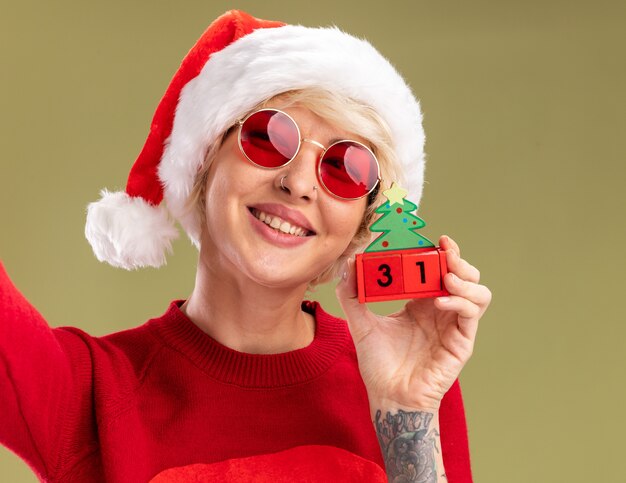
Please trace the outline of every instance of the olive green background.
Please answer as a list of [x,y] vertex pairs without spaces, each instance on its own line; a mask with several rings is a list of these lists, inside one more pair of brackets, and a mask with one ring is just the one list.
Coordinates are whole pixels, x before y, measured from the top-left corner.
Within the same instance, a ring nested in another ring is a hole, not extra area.
[[[626,38],[624,1],[412,1],[220,2],[108,1],[4,2],[0,19],[0,160],[0,256],[15,283],[54,326],[75,325],[97,336],[135,326],[163,312],[171,299],[187,297],[194,281],[196,252],[183,235],[176,244],[166,268],[127,272],[98,263],[83,235],[85,205],[97,199],[100,188],[122,189],[130,166],[143,145],[152,114],[180,60],[212,19],[230,8],[241,8],[257,16],[313,26],[335,24],[351,33],[368,39],[401,70],[421,102],[425,115],[428,161],[424,195],[419,213],[429,224],[422,232],[433,239],[445,233],[459,241],[463,256],[482,271],[482,281],[493,291],[493,304],[482,319],[474,354],[462,374],[475,480],[479,482],[615,482],[624,481],[626,332],[623,303],[626,234],[624,230]],[[3,447],[0,451],[0,481],[25,482],[37,481],[25,464]],[[341,314],[331,286],[315,294],[331,312]],[[400,306],[395,303],[372,306],[383,313]]]

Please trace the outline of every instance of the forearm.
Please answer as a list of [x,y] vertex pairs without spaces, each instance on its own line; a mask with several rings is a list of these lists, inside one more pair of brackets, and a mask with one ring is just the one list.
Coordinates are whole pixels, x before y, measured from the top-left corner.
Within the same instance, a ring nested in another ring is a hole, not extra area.
[[370,406],[374,425],[384,460],[388,481],[431,483],[447,481],[445,474],[441,449],[438,411],[422,411],[414,409],[390,407],[383,404]]
[[[68,404],[77,400],[72,372],[73,364],[64,351],[64,347],[46,321],[12,283],[0,262],[0,443],[21,457],[43,479],[54,479],[53,470],[59,466],[61,437],[66,434],[64,423],[69,412]],[[85,374],[90,375],[92,371],[86,370]]]

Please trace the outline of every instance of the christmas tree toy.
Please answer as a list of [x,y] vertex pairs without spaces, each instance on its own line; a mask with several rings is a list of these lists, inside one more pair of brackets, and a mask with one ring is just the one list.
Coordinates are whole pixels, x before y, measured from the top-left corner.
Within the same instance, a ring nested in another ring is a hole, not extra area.
[[375,210],[381,215],[370,227],[371,232],[382,232],[366,249],[363,254],[356,254],[356,263],[359,303],[401,299],[434,297],[448,295],[443,283],[443,278],[447,272],[446,253],[429,240],[415,231],[425,226],[425,222],[412,212],[418,208],[415,204],[406,199],[407,191],[393,183],[390,189],[383,191],[388,200]]

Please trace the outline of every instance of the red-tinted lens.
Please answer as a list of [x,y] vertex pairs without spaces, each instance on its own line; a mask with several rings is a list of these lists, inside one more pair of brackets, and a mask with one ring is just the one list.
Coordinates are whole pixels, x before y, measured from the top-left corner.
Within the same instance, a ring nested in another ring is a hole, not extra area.
[[297,152],[299,146],[300,136],[297,126],[291,118],[282,112],[271,110],[261,110],[252,114],[243,122],[240,132],[240,139],[241,147],[246,156],[254,163],[260,166],[268,168],[274,168],[282,166],[291,160]]
[[376,186],[379,174],[378,163],[371,151],[356,142],[348,141],[343,141],[330,146],[324,155],[320,165],[319,171],[321,180],[328,191],[341,198],[356,199],[366,195]]

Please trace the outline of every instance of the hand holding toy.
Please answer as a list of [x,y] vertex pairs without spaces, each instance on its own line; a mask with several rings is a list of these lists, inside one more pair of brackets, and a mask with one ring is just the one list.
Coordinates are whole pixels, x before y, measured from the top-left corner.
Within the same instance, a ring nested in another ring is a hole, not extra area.
[[356,255],[356,262],[359,303],[399,299],[420,298],[443,296],[448,294],[443,283],[443,278],[448,272],[445,254],[442,249],[423,236],[414,231],[427,225],[423,220],[410,212],[417,210],[417,206],[405,198],[407,192],[393,183],[390,189],[383,192],[388,200],[375,211],[382,215],[370,227],[370,231],[383,233],[369,245],[364,253]]

